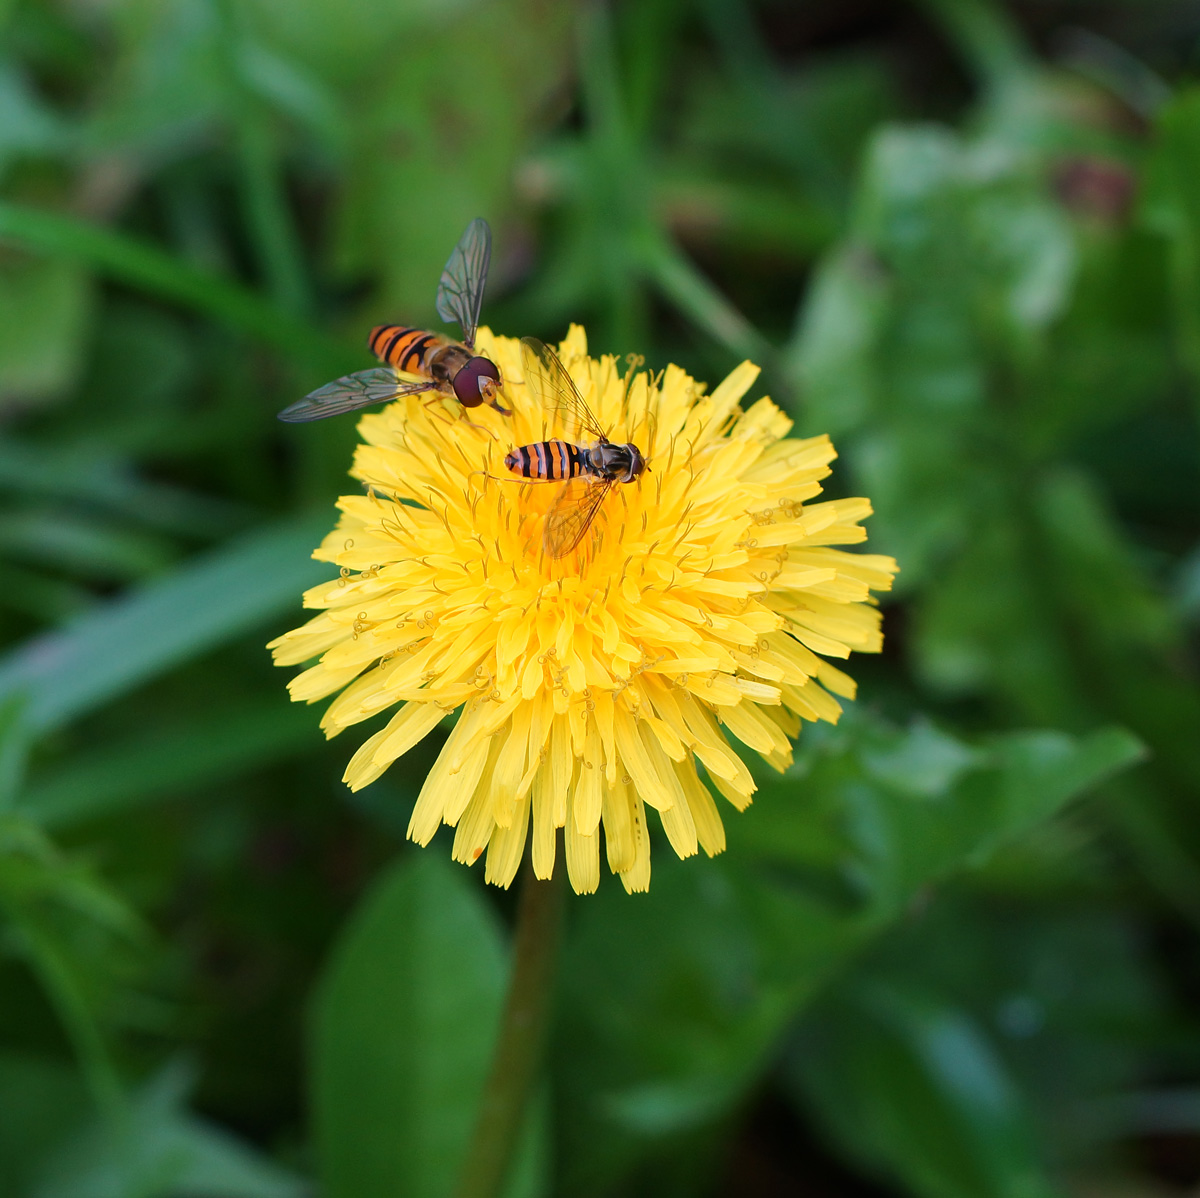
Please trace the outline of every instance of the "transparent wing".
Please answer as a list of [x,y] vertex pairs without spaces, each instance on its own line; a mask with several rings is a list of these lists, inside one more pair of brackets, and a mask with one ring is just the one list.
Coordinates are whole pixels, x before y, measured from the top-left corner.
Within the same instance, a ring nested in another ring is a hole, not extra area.
[[593,481],[581,475],[567,482],[547,514],[543,532],[544,547],[551,557],[559,558],[568,554],[578,546],[592,525],[613,483],[606,481]]
[[448,322],[457,322],[462,329],[464,345],[473,349],[490,261],[491,245],[491,230],[484,218],[476,218],[468,226],[449,258],[440,280],[436,304],[439,317]]
[[342,377],[317,389],[279,413],[277,418],[286,422],[302,422],[311,421],[355,410],[366,406],[433,389],[436,385],[429,380],[401,383],[393,369],[386,367],[366,370]]
[[527,337],[521,339],[525,381],[548,415],[557,414],[565,420],[574,419],[582,430],[597,440],[608,440],[594,415],[580,394],[569,374],[554,350],[535,338]]

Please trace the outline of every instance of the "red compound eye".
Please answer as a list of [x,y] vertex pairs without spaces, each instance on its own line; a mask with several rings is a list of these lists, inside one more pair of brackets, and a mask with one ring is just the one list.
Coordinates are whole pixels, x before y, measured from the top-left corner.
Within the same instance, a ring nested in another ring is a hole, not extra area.
[[479,406],[485,399],[480,383],[487,378],[498,385],[500,376],[497,367],[488,359],[478,356],[473,358],[457,372],[453,381],[453,386],[456,396],[465,408]]

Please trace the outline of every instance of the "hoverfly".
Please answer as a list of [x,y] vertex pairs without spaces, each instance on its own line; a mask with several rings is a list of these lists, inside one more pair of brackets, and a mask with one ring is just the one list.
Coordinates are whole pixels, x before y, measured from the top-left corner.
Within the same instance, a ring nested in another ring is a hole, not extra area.
[[[477,218],[470,223],[449,258],[439,283],[436,304],[441,319],[461,325],[463,340],[458,343],[436,333],[397,325],[376,326],[367,341],[371,351],[387,366],[356,372],[324,385],[280,412],[278,419],[289,422],[312,421],[405,396],[431,391],[456,399],[467,409],[486,402],[503,415],[511,414],[496,400],[502,384],[498,367],[487,358],[473,353],[491,251],[491,230],[485,219]],[[417,381],[401,382],[396,371],[421,376]]]
[[579,545],[593,523],[609,491],[615,484],[633,482],[648,468],[640,450],[633,443],[617,444],[608,439],[554,350],[534,338],[522,338],[522,353],[526,383],[545,409],[575,420],[594,439],[589,446],[556,439],[515,448],[505,456],[505,466],[514,473],[530,480],[566,480],[547,514],[543,532],[543,543],[548,554],[555,559],[567,555]]

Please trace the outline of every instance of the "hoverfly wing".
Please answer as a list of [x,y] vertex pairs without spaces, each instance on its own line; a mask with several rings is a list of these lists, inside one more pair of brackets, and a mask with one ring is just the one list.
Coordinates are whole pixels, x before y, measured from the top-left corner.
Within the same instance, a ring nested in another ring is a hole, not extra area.
[[581,542],[593,523],[608,492],[614,484],[610,481],[591,480],[585,476],[578,476],[565,484],[547,514],[544,525],[543,540],[546,551],[551,557],[560,558],[572,552]]
[[554,350],[535,338],[526,337],[522,339],[522,354],[525,381],[536,399],[548,414],[577,422],[581,430],[597,440],[606,441],[607,437]]
[[491,247],[491,231],[487,221],[477,217],[468,226],[449,258],[440,280],[436,304],[439,317],[448,322],[457,322],[462,329],[464,346],[473,349],[490,261]]
[[279,413],[277,418],[286,422],[307,422],[355,410],[366,406],[433,389],[436,384],[427,380],[416,382],[400,383],[393,368],[385,367],[366,370],[342,377],[317,389]]

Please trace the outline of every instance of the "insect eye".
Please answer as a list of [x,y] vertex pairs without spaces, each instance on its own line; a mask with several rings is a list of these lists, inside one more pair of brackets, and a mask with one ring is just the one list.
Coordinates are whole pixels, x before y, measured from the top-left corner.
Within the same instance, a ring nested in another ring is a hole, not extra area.
[[[453,386],[456,396],[465,407],[479,406],[485,399],[490,397],[499,381],[499,373],[495,365],[484,357],[474,357],[460,369],[453,380]],[[489,386],[491,390],[485,390]]]

